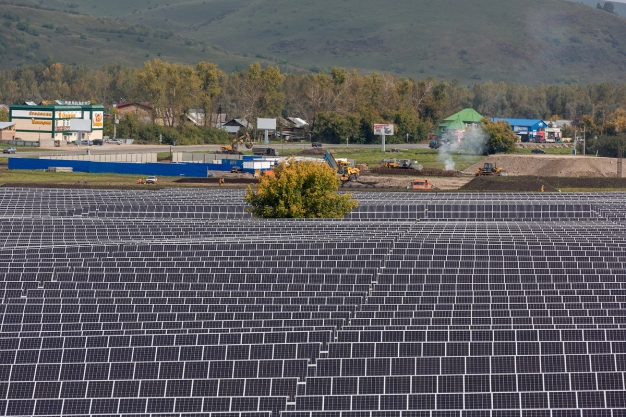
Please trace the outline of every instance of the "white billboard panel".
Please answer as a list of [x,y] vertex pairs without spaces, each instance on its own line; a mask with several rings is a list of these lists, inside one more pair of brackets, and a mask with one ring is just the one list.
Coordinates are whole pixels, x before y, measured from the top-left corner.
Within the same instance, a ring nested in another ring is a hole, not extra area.
[[17,118],[27,117],[34,118],[52,118],[54,112],[50,111],[39,111],[19,110],[15,110],[13,111],[12,112],[12,117]]
[[276,119],[262,118],[258,118],[257,121],[257,129],[260,130],[276,130],[277,122],[276,124]]
[[377,135],[382,136],[383,134],[386,136],[393,136],[394,134],[394,125],[392,124],[374,124],[374,135]]
[[80,132],[91,132],[92,130],[92,121],[89,119],[71,119],[70,122],[70,129],[71,131]]

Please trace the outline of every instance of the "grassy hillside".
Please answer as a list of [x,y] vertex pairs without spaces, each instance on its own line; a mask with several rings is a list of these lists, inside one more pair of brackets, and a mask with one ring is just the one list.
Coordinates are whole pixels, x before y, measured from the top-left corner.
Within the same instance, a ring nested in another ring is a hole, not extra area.
[[[491,80],[529,84],[575,82],[626,81],[626,19],[569,0],[396,0],[381,7],[380,2],[358,0],[293,2],[289,0],[110,0],[104,4],[97,0],[45,0],[46,7],[114,19],[119,24],[139,24],[227,50],[236,55],[216,55],[215,63],[228,70],[250,59],[267,58],[275,62],[316,70],[339,66],[370,72],[376,70],[420,78],[431,75],[450,80],[456,78],[466,83]],[[176,60],[194,61],[201,47],[180,50]],[[154,56],[155,47],[146,42],[136,48]],[[118,46],[124,50],[134,43],[136,36]],[[21,0],[25,3],[38,4],[37,0]],[[137,53],[143,61],[145,53]]]
[[128,66],[141,66],[146,60],[157,58],[170,61],[194,64],[202,60],[214,62],[227,72],[245,68],[255,59],[228,54],[197,39],[185,37],[162,29],[125,24],[120,22],[78,14],[27,7],[0,4],[0,69],[10,69],[22,64],[35,64],[51,56],[55,61],[92,67],[98,67],[106,63],[116,63]]
[[[616,13],[622,17],[626,16],[626,4],[614,1],[612,2]],[[574,1],[581,2],[590,6],[595,7],[596,7],[598,3],[604,5],[605,1],[603,0],[600,1],[596,0],[571,0]]]

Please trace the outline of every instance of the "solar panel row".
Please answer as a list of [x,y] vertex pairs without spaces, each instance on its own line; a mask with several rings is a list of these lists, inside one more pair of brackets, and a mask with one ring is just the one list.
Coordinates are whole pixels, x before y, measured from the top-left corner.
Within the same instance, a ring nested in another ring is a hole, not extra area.
[[120,415],[246,417],[350,417],[529,416],[624,417],[626,408],[626,238],[624,231],[626,193],[578,194],[461,194],[355,193],[361,207],[344,220],[253,220],[245,212],[241,190],[167,190],[133,192],[108,190],[13,189],[0,189],[0,415]]

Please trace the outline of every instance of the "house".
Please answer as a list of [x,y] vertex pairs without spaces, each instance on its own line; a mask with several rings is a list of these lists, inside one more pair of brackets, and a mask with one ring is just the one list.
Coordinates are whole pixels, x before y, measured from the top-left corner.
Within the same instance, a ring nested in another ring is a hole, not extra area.
[[[187,113],[187,119],[191,122],[196,126],[204,126],[205,121],[204,120],[205,115],[203,109],[190,109]],[[224,113],[212,113],[211,117],[209,122],[211,127],[217,128],[222,126],[226,123],[227,119],[227,115]]]
[[456,119],[450,123],[447,127],[445,134],[449,138],[451,142],[461,142],[467,128],[467,124],[463,121],[462,122],[461,118],[459,114]]
[[[153,118],[153,108],[150,103],[144,102],[134,102],[130,103],[120,103],[114,106],[118,111],[120,119],[127,114],[135,114],[139,120],[145,123],[152,122]],[[164,125],[162,118],[156,118],[155,123],[160,125]]]
[[0,122],[0,140],[4,141],[7,140],[15,140],[16,134],[16,123],[14,122]]
[[493,121],[504,121],[508,122],[511,127],[513,131],[519,138],[521,142],[528,142],[533,141],[538,132],[544,132],[548,125],[549,124],[544,121],[540,119],[525,119],[503,118],[493,118]]
[[248,129],[253,126],[245,119],[231,119],[221,125],[221,128],[225,130],[232,135],[237,135],[237,134],[241,128]]
[[304,137],[305,131],[308,124],[305,120],[297,117],[288,117],[284,119],[282,118],[279,119],[279,124],[281,127],[281,133],[284,140],[289,140],[293,138],[300,138]]
[[466,127],[473,126],[477,126],[480,122],[480,120],[484,117],[473,109],[467,108],[444,119],[444,120],[438,127],[437,133],[440,137],[445,134],[452,123],[456,123],[458,121],[464,123]]

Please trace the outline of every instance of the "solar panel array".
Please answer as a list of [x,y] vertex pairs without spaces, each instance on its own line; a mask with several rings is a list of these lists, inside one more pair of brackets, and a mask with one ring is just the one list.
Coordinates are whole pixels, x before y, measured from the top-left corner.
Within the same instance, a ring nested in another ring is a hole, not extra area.
[[0,314],[0,414],[10,416],[64,416],[361,417],[571,417],[626,417],[626,234],[626,194],[472,194],[354,193],[361,207],[344,220],[254,220],[246,214],[241,190],[176,190],[142,191],[28,189],[0,189]]

